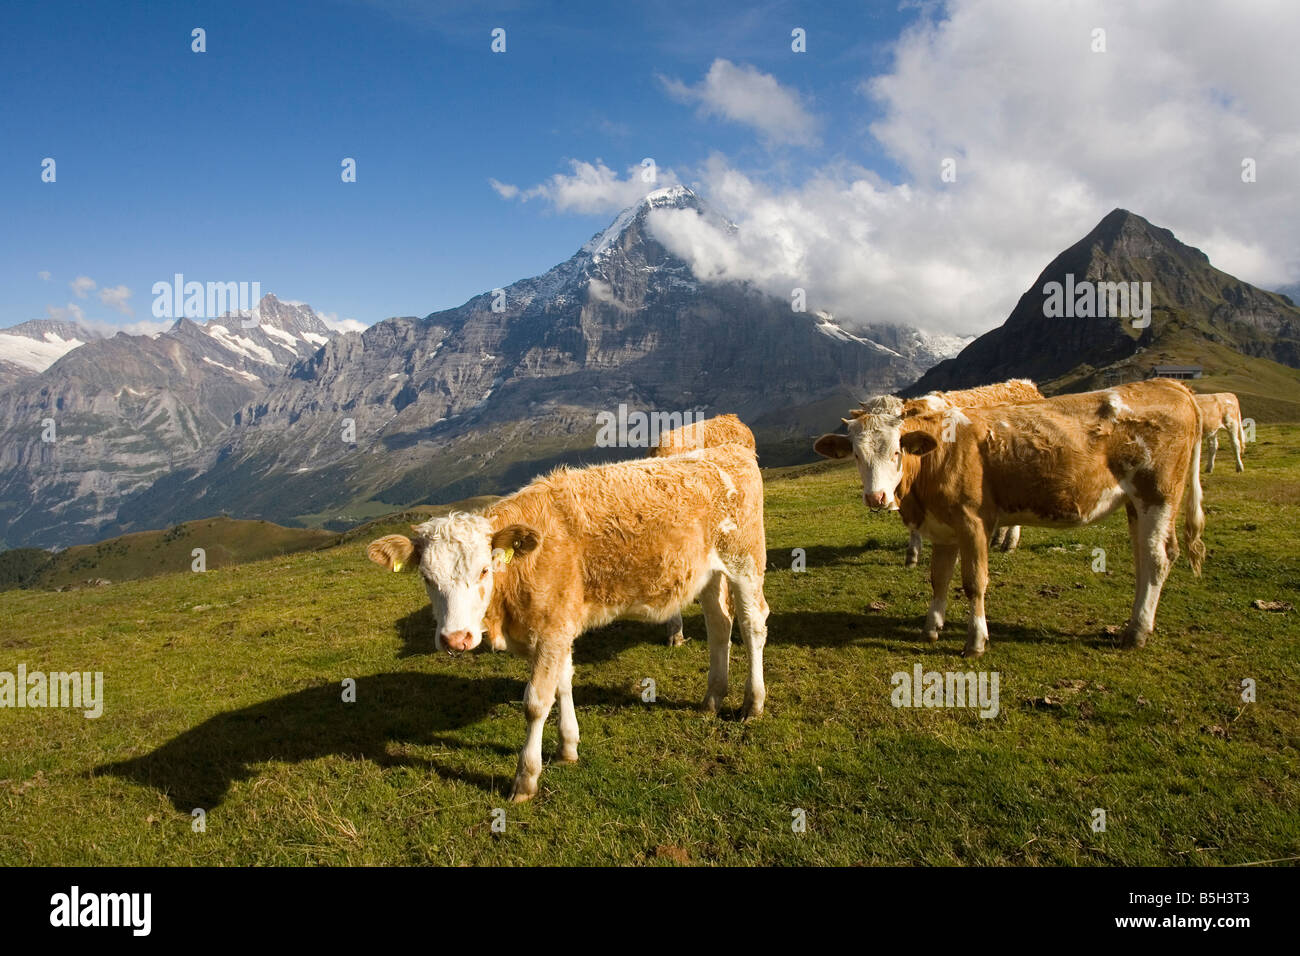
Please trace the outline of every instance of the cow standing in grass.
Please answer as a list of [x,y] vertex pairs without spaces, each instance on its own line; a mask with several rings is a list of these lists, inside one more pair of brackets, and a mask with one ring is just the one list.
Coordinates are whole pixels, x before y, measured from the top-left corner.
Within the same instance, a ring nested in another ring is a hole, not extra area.
[[[919,398],[903,401],[904,415],[928,411],[942,411],[953,408],[984,407],[1008,403],[1041,400],[1044,396],[1030,379],[1013,379],[1005,382],[961,390],[931,392]],[[1000,525],[994,535],[992,544],[1006,553],[1017,549],[1021,534],[1020,525]],[[911,528],[905,559],[905,567],[913,567],[918,564],[923,547],[923,538],[919,528]],[[826,457],[837,457],[829,446],[823,450],[820,439],[814,449]]]
[[949,583],[960,555],[964,593],[972,603],[965,656],[983,655],[988,637],[984,600],[988,579],[987,554],[991,533],[999,523],[1068,527],[1091,524],[1125,505],[1136,565],[1136,594],[1132,614],[1123,634],[1124,647],[1142,646],[1152,633],[1163,582],[1179,552],[1174,517],[1185,495],[1186,544],[1193,571],[1199,575],[1204,556],[1202,496],[1199,474],[1202,421],[1193,393],[1177,382],[1158,379],[1022,404],[907,414],[903,401],[891,396],[875,399],[853,414],[848,436],[824,436],[819,442],[838,457],[855,457],[863,483],[864,502],[874,510],[898,507],[907,525],[920,528],[934,543],[931,568],[932,600],[924,627],[925,637],[936,642],[944,622]]
[[743,713],[750,718],[762,714],[765,699],[762,660],[768,610],[763,591],[765,548],[762,480],[751,450],[734,444],[666,458],[630,461],[577,470],[560,468],[477,514],[452,514],[413,526],[414,536],[390,535],[369,543],[369,559],[393,570],[417,566],[433,606],[437,647],[461,652],[478,646],[486,631],[500,635],[510,650],[530,659],[531,672],[524,698],[528,732],[518,763],[511,799],[523,802],[538,793],[543,725],[558,694],[560,706],[560,761],[576,761],[579,734],[572,696],[572,643],[585,632],[621,618],[663,622],[698,596],[704,609],[711,658],[704,709],[717,713],[727,693],[732,616],[722,598],[723,583],[729,588],[750,661]]
[[[750,429],[734,414],[723,414],[706,420],[677,428],[662,434],[657,444],[650,452],[650,457],[665,457],[731,443],[747,448],[757,457],[756,442]],[[685,643],[682,618],[680,611],[667,622],[667,642],[669,646],[680,646]],[[730,596],[724,580],[722,584],[722,598],[730,610]]]
[[1219,445],[1218,434],[1219,429],[1226,429],[1235,458],[1236,472],[1244,471],[1242,456],[1245,440],[1241,411],[1237,396],[1232,393],[1196,394],[1196,400],[1201,410],[1203,434],[1209,438],[1209,453],[1206,472],[1212,474]]

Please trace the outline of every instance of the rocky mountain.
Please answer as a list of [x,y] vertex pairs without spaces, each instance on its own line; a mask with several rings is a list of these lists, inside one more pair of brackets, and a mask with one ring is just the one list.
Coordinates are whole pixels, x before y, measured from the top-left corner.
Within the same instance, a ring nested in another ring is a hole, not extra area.
[[[1052,260],[1022,297],[1004,324],[973,341],[956,356],[933,367],[906,394],[919,394],[934,389],[962,388],[1022,376],[1068,388],[1097,386],[1108,368],[1125,378],[1141,377],[1146,357],[1164,362],[1205,364],[1207,373],[1214,371],[1209,356],[1231,353],[1268,360],[1295,368],[1300,366],[1300,309],[1282,295],[1261,290],[1213,267],[1204,252],[1182,243],[1170,232],[1126,210],[1116,209],[1103,218],[1091,232]],[[1128,303],[1128,315],[1116,315],[1112,306],[1124,304],[1103,283],[1121,283],[1139,299],[1144,295],[1143,283],[1149,283],[1149,316],[1139,317],[1133,300]]]
[[[268,295],[261,302],[256,326],[242,326],[254,317],[224,316],[201,325],[181,318],[164,334],[96,337],[68,349],[44,369],[0,388],[0,544],[11,547],[30,544],[53,546],[94,540],[115,520],[118,503],[212,446],[227,430],[238,412],[283,376],[287,368],[336,336],[308,307],[283,303]],[[73,330],[36,328],[51,346],[61,348],[73,341]]]
[[37,319],[0,330],[0,388],[40,373],[68,352],[86,343],[103,337],[101,333],[83,324],[53,319]]
[[221,511],[271,520],[354,520],[397,507],[510,489],[555,462],[599,460],[644,450],[593,448],[599,412],[616,414],[620,405],[633,412],[734,412],[751,421],[762,420],[776,443],[801,409],[835,396],[837,404],[871,390],[892,390],[914,380],[934,343],[886,326],[858,334],[825,314],[793,313],[788,303],[743,284],[700,282],[686,262],[668,253],[654,236],[654,218],[667,212],[717,217],[689,188],[674,187],[653,192],[550,271],[423,318],[390,318],[358,334],[342,335],[291,367],[284,379],[239,410],[230,431],[200,459],[164,477],[122,505],[114,531],[151,527]]

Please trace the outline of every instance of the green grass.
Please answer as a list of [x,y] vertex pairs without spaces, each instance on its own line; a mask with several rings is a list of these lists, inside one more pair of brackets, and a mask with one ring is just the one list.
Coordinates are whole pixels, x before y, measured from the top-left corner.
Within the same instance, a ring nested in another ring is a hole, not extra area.
[[[1144,651],[1121,652],[1106,627],[1124,623],[1132,598],[1131,556],[1122,515],[1077,533],[1026,529],[1020,553],[992,556],[989,654],[972,668],[1000,673],[1001,714],[987,721],[968,710],[897,710],[890,705],[890,674],[911,669],[961,670],[966,601],[954,597],[947,635],[934,647],[918,637],[929,590],[924,571],[902,568],[904,531],[896,516],[865,514],[855,474],[842,465],[787,470],[768,478],[768,713],[753,723],[735,719],[744,672],[744,650],[735,648],[731,710],[719,720],[696,712],[708,669],[698,608],[687,613],[687,646],[664,647],[661,626],[617,624],[579,639],[575,693],[582,736],[580,764],[546,766],[537,800],[517,808],[505,802],[522,736],[523,661],[504,655],[435,656],[425,596],[412,576],[384,574],[363,559],[364,540],[250,564],[65,593],[13,591],[0,594],[0,670],[103,670],[107,705],[97,721],[66,711],[0,709],[0,863],[9,864],[1066,864],[1238,864],[1300,856],[1300,631],[1296,614],[1253,610],[1253,599],[1299,601],[1300,426],[1262,425],[1240,476],[1224,466],[1205,479],[1210,557],[1199,581],[1181,559],[1168,580],[1156,635]],[[1093,548],[1106,549],[1109,573],[1091,572]],[[341,702],[342,679],[357,679],[357,703]],[[808,571],[790,571],[791,549],[806,549]],[[1240,701],[1242,678],[1256,680],[1258,702]],[[1106,833],[1090,830],[1092,808],[1107,809]],[[191,808],[206,809],[206,833],[191,831]],[[658,701],[642,703],[640,682],[655,679]],[[808,832],[791,832],[793,809],[806,811]],[[493,808],[506,808],[505,833],[492,832]],[[548,760],[557,741],[553,720],[545,735]]]

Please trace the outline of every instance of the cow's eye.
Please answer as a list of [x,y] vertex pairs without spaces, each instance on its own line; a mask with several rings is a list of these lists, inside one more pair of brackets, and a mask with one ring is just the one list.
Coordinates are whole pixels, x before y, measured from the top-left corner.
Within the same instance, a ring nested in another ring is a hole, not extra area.
[[484,579],[488,574],[490,569],[488,567],[484,567],[481,572],[480,576],[480,580]]

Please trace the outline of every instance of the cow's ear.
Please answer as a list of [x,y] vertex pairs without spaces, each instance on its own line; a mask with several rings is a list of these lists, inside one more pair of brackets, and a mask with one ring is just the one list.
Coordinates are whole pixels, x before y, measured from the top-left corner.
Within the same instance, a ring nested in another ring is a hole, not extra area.
[[368,546],[366,553],[371,561],[394,572],[413,569],[419,562],[421,543],[419,539],[414,540],[402,535],[388,535],[372,541]]
[[515,558],[528,554],[537,548],[541,541],[541,534],[528,526],[515,524],[499,530],[493,536],[491,542],[494,557],[498,557],[501,562],[507,564]]
[[815,452],[824,457],[832,459],[842,459],[852,456],[852,445],[847,436],[835,433],[829,433],[823,435],[816,440],[813,447]]
[[900,439],[900,446],[903,451],[919,456],[927,454],[935,450],[939,444],[932,435],[924,431],[912,431],[902,435]]

